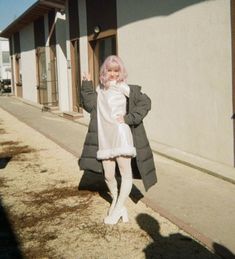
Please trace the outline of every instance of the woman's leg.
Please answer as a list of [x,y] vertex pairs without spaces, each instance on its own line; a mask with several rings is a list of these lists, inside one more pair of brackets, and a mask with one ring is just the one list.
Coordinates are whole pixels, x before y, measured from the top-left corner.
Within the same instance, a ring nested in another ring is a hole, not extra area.
[[106,183],[111,194],[112,198],[112,202],[110,208],[108,212],[108,214],[110,214],[114,208],[116,204],[118,194],[117,183],[115,176],[115,160],[114,160],[108,159],[110,160],[103,160],[102,162],[104,170],[105,180]]
[[123,221],[127,222],[128,220],[128,216],[126,208],[124,206],[125,202],[129,196],[132,186],[132,175],[131,162],[131,158],[125,157],[117,157],[116,160],[118,164],[120,172],[122,178],[120,191],[116,205],[111,214],[105,218],[104,222],[106,223],[104,224],[116,224],[121,217],[122,217]]
[[116,208],[119,209],[123,208],[126,200],[127,200],[131,191],[132,187],[132,181],[133,183],[132,177],[131,158],[129,157],[124,157],[120,156],[122,157],[117,157],[117,161],[121,176],[121,186],[119,195],[118,200],[116,204]]

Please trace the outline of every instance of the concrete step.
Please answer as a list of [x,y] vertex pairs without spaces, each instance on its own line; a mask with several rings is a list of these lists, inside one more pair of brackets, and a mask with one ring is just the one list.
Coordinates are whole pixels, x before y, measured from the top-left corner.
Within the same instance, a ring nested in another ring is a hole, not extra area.
[[58,111],[59,109],[59,107],[57,106],[48,106],[49,110],[52,111]]
[[67,112],[63,112],[63,117],[67,119],[73,120],[73,121],[83,117],[83,114],[76,112],[75,112],[71,111],[73,112],[69,111]]
[[50,105],[43,105],[42,108],[42,110],[48,111],[52,111],[50,112],[54,111],[58,111],[59,109],[59,107],[58,106]]

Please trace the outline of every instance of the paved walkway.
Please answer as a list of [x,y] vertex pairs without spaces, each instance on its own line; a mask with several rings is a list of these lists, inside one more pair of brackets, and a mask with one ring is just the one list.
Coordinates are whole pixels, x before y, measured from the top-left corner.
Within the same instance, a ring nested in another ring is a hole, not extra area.
[[[158,212],[163,216],[169,219],[190,234],[221,255],[225,258],[235,258],[235,186],[234,184],[185,165],[155,154],[154,157],[158,171],[158,184],[151,188],[149,192],[145,194],[141,181],[135,181],[135,186],[141,191],[144,196],[143,201]],[[59,116],[48,112],[43,112],[35,106],[29,105],[21,100],[13,97],[0,96],[0,107],[43,134],[67,150],[79,157],[87,129],[87,127],[79,123],[70,121]],[[138,193],[135,191],[135,199]]]

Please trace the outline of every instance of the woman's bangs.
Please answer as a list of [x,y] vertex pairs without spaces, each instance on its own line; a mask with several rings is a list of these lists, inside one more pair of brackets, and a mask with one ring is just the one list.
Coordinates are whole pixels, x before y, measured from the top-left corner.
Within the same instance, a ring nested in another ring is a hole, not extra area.
[[120,65],[118,63],[114,62],[109,62],[111,63],[107,64],[107,68],[106,66],[107,70],[112,69],[121,71],[120,70]]

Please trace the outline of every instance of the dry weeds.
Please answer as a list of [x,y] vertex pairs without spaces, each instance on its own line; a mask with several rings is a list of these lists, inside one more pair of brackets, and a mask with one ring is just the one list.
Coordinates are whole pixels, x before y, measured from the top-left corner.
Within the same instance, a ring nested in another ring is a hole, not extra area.
[[82,179],[82,174],[78,171],[76,158],[33,130],[27,127],[7,114],[3,113],[5,121],[1,120],[2,130],[4,134],[0,135],[0,158],[12,157],[0,172],[0,225],[4,225],[3,232],[0,236],[0,258],[55,258],[84,259],[133,258],[137,259],[146,258],[217,258],[202,246],[193,240],[177,227],[141,203],[134,204],[129,200],[127,205],[129,209],[130,223],[126,224],[122,223],[112,226],[103,225],[103,220],[109,205],[105,199],[103,188],[93,192],[83,189],[78,188]]

